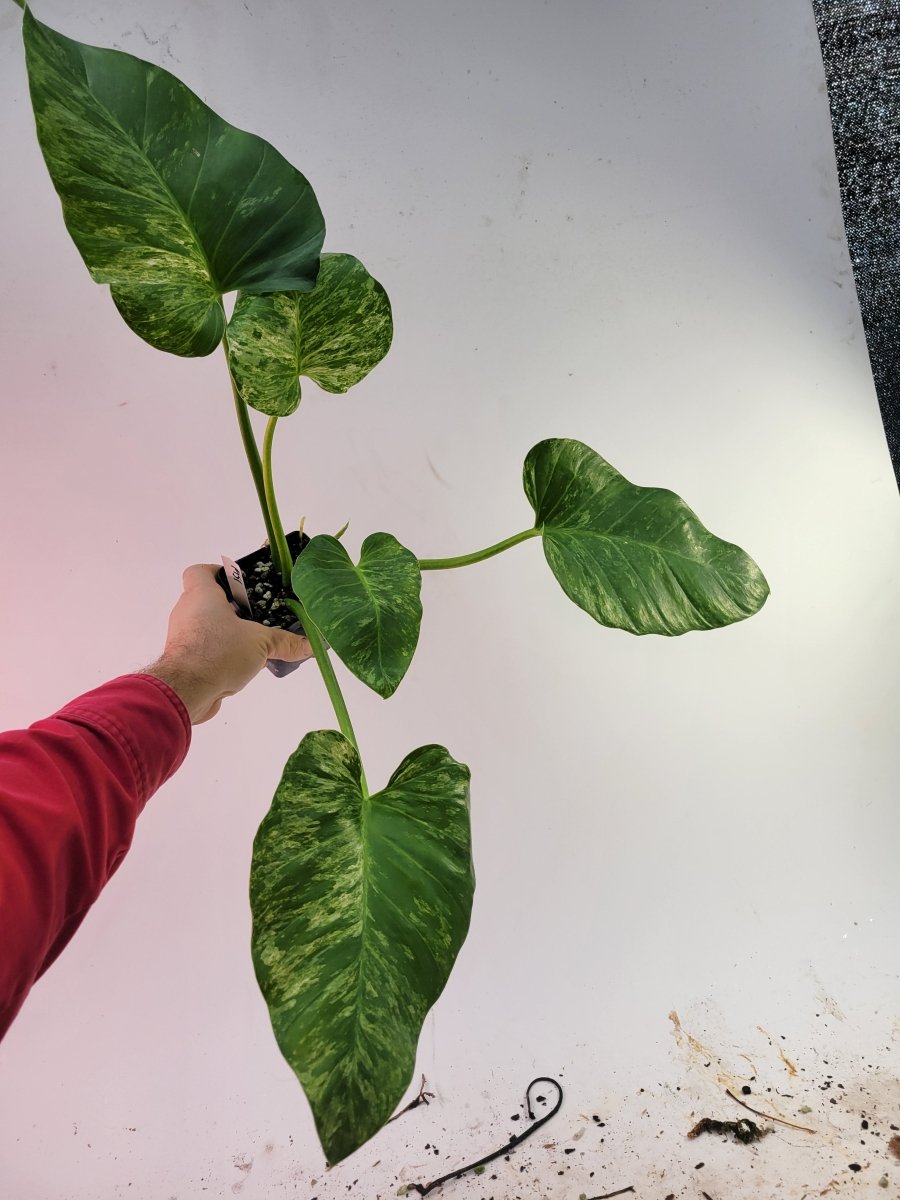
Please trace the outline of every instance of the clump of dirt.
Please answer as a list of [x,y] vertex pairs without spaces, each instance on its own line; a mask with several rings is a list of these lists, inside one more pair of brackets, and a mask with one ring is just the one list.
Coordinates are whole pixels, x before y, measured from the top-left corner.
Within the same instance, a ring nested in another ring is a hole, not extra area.
[[689,1132],[687,1136],[693,1139],[704,1133],[717,1134],[732,1134],[737,1142],[747,1144],[759,1141],[773,1130],[761,1127],[751,1120],[727,1121],[721,1121],[710,1118],[703,1118]]

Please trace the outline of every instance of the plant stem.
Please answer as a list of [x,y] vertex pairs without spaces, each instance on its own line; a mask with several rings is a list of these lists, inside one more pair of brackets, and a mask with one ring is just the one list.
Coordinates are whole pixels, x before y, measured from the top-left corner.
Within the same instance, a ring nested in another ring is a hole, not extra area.
[[[262,461],[253,433],[246,404],[241,398],[229,366],[227,334],[223,341],[239,425],[247,458],[251,469],[266,527],[273,562],[278,562],[285,588],[291,587],[292,563],[275,496],[271,463],[272,445],[277,417],[272,416],[266,424]],[[360,752],[345,703],[322,636],[298,600],[285,598],[286,603],[299,619],[312,648],[337,718],[341,732],[353,747],[359,757],[361,786],[365,799],[369,794]]]
[[268,507],[261,460],[250,422],[246,404],[241,397],[231,372],[227,337],[227,333],[223,339],[223,343],[235,405],[238,422],[248,463],[250,467],[257,493],[274,562],[276,548],[276,538]]
[[513,546],[530,538],[540,535],[541,529],[532,528],[504,540],[483,550],[460,556],[441,559],[419,559],[419,566],[421,570],[437,570],[450,569],[476,563],[487,559]]
[[265,496],[274,534],[274,541],[269,540],[273,548],[272,559],[276,562],[276,552],[284,588],[289,588],[291,584],[292,561],[278,510],[274,489],[271,460],[272,454],[272,443],[278,416],[271,416],[266,425],[263,444],[263,477]]
[[335,712],[341,732],[354,748],[360,761],[361,785],[365,799],[369,795],[358,744],[350,720],[347,708],[326,647],[321,634],[307,613],[303,605],[298,600],[286,599],[285,603],[292,609],[300,621],[312,648]]

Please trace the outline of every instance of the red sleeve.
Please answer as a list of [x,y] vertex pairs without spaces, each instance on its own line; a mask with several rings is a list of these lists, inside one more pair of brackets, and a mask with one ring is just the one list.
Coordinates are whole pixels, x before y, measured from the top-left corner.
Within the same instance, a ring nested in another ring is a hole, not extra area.
[[167,684],[151,675],[123,675],[71,701],[56,713],[24,729],[0,733],[0,1039],[4,1035],[34,983],[65,947],[129,848],[138,816],[151,796],[182,765],[191,741],[191,721],[182,700]]

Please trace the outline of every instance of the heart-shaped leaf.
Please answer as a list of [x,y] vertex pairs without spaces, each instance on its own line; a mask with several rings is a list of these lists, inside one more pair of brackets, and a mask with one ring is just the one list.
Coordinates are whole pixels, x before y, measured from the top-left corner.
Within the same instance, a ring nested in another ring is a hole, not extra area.
[[315,624],[350,671],[385,699],[394,693],[411,662],[418,639],[422,614],[420,597],[421,575],[417,558],[390,534],[374,533],[362,543],[359,565],[354,565],[343,545],[334,537],[323,535],[313,537],[294,563],[291,585]]
[[390,303],[383,287],[354,256],[328,252],[323,254],[315,288],[311,292],[268,295],[239,295],[228,329],[229,358],[233,376],[244,402],[266,415],[287,416],[297,408],[300,400],[299,376],[306,375],[328,392],[342,393],[363,379],[388,353],[393,332]]
[[322,215],[309,182],[263,139],[227,124],[172,74],[124,52],[80,44],[43,25],[26,8],[23,28],[31,95],[39,142],[54,185],[61,198],[66,225],[95,282],[108,283],[119,311],[136,334],[159,349],[186,356],[208,355],[220,342],[226,325],[221,296],[229,291],[259,292],[312,289],[325,230]]
[[762,607],[770,590],[757,564],[742,549],[711,534],[686,504],[671,491],[633,485],[587,445],[570,439],[549,439],[538,444],[528,453],[524,468],[524,489],[533,507],[549,565],[566,594],[600,623],[636,634],[674,635],[722,626],[750,617]]
[[340,1162],[383,1127],[405,1092],[414,1070],[417,1040],[426,1014],[443,990],[469,926],[474,888],[469,819],[469,771],[442,747],[425,745],[406,757],[381,793],[364,795],[359,757],[346,738],[332,730],[307,734],[286,765],[270,809],[255,837],[250,881],[253,961],[280,1050],[299,1078],[309,1101],[328,1162]]

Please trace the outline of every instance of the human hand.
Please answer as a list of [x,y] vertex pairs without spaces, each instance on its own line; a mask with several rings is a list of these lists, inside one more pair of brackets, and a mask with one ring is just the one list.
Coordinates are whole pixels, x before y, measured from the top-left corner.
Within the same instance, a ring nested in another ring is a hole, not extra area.
[[170,614],[165,648],[159,660],[141,673],[155,675],[175,689],[188,709],[192,725],[203,723],[217,714],[223,699],[235,694],[262,670],[270,658],[299,663],[312,656],[312,647],[304,636],[241,618],[235,613],[224,591],[215,580],[218,567],[211,564],[193,564],[183,572],[183,593]]

